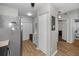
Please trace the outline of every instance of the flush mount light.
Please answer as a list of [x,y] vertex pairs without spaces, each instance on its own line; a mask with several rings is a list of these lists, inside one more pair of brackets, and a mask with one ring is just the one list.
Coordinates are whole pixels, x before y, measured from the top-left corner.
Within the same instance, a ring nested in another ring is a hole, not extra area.
[[27,13],[28,16],[32,16],[32,13]]
[[61,11],[58,11],[58,18],[61,19],[62,18],[61,15]]
[[21,27],[23,24],[24,23],[21,23]]
[[8,25],[9,27],[13,27],[11,26],[14,24],[10,23]]
[[59,15],[58,18],[61,19],[61,15]]
[[12,30],[15,30],[14,26],[13,28],[12,26]]

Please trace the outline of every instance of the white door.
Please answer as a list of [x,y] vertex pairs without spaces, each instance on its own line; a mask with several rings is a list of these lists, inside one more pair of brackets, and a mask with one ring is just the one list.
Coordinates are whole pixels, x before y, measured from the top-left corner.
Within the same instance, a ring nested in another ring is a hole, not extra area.
[[38,44],[39,42],[39,48],[45,53],[47,53],[47,18],[48,14],[44,14],[39,16],[38,26],[39,30],[38,29],[39,33],[39,39]]
[[29,34],[32,34],[32,23],[23,23],[23,40],[28,40],[29,38]]

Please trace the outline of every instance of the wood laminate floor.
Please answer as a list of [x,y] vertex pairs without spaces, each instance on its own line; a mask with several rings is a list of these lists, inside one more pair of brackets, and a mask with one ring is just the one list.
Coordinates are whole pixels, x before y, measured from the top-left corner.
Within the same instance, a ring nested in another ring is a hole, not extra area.
[[22,48],[22,55],[25,56],[45,56],[45,54],[41,51],[35,48],[37,47],[29,40],[25,40],[27,41],[23,41]]
[[79,40],[75,40],[73,44],[72,42],[71,44],[63,41],[59,41],[58,44],[58,51],[56,55],[57,56],[79,56]]
[[[71,44],[64,41],[59,41],[58,44],[58,48],[57,46],[58,51],[56,55],[57,56],[79,56],[79,40],[75,40],[73,44],[72,42]],[[27,41],[23,41],[23,44],[22,49],[23,47],[22,51],[22,55],[25,56],[45,56],[45,54],[41,51],[36,49],[36,46],[29,40]]]

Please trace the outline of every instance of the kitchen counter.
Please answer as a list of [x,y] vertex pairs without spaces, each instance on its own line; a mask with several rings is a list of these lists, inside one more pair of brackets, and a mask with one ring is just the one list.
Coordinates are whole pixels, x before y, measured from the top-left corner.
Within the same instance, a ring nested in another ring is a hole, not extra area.
[[3,40],[5,41],[0,41],[0,47],[8,46],[9,42],[9,40]]

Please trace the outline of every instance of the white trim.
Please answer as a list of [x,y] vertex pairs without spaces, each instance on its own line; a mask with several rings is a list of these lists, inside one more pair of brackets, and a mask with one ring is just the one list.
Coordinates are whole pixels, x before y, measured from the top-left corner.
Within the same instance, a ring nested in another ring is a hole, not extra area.
[[47,52],[41,49],[40,48],[41,51],[47,55],[48,55]]
[[36,49],[41,51],[47,56],[49,55],[44,51],[38,47],[36,47]]
[[66,41],[69,43],[73,43],[75,41]]
[[36,48],[37,50],[41,50],[37,47]]
[[22,37],[22,41],[30,40],[28,39],[30,38],[23,39]]
[[57,49],[52,55],[53,56],[55,56],[58,51]]

